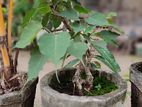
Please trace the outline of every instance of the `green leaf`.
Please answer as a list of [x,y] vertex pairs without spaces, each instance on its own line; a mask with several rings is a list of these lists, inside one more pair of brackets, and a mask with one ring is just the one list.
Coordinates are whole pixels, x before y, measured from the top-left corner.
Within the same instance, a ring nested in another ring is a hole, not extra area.
[[52,29],[54,26],[54,29],[58,28],[60,25],[62,21],[61,21],[60,17],[57,16],[51,13],[48,13],[44,15],[42,19],[42,25],[47,28],[50,29]]
[[38,42],[39,47],[42,54],[48,57],[48,59],[54,63],[54,64],[58,64],[60,61],[61,57],[63,57],[64,56],[66,52],[68,47],[69,47],[71,40],[70,41],[70,36],[68,32],[62,32],[60,33],[55,34],[49,33],[45,34],[42,36],[40,38]]
[[78,63],[79,63],[80,60],[79,59],[75,59],[71,61],[63,67],[68,68],[72,67]]
[[120,35],[114,32],[108,31],[102,31],[96,34],[100,36],[98,37],[102,37],[100,38],[105,39],[103,40],[109,44],[113,44],[112,43],[116,44],[116,40],[119,35],[120,37]]
[[97,50],[100,55],[101,56],[96,56],[95,58],[101,61],[109,67],[112,71],[116,72],[120,71],[120,67],[119,66],[116,62],[114,57],[108,49],[107,50],[106,44],[103,40],[101,41],[93,41],[92,43],[93,47]]
[[81,42],[73,42],[69,48],[68,48],[67,52],[72,55],[81,60],[82,60],[82,56],[86,53],[86,51],[88,48],[86,44]]
[[46,3],[41,3],[38,8],[39,13],[41,14],[45,14],[51,11],[50,6],[45,2]]
[[33,7],[36,8],[38,7],[41,1],[39,0],[34,0],[34,4]]
[[97,27],[95,26],[88,26],[85,30],[84,33],[86,34],[94,32],[92,31]]
[[31,57],[29,62],[28,73],[28,79],[30,80],[37,77],[40,70],[42,70],[43,65],[46,63],[47,59],[47,57],[43,56],[39,51],[39,49],[35,48],[37,49],[34,49],[31,53]]
[[40,5],[36,8],[34,8],[27,12],[26,16],[24,17],[22,26],[25,27],[35,16],[39,15],[43,15],[50,12],[51,10],[49,5],[44,3],[40,3],[42,4],[38,4]]
[[91,41],[91,42],[93,46],[102,48],[107,49],[106,45],[107,47],[107,43],[103,40],[93,40],[95,41]]
[[111,13],[107,13],[106,16],[107,19],[110,24],[116,23],[115,22],[114,17],[118,16],[117,15],[117,13],[113,12],[109,12]]
[[37,34],[41,29],[42,27],[40,23],[41,22],[34,21],[32,21],[24,28],[19,41],[17,43],[15,47],[18,48],[24,48],[32,43],[35,38],[36,38]]
[[74,23],[71,25],[75,33],[77,33],[81,31],[84,31],[86,29],[86,25],[84,25],[80,23]]
[[[103,57],[99,55],[97,55],[94,57],[98,60],[99,60],[109,67],[112,71],[117,72],[118,72],[114,66],[115,65],[111,63],[113,62],[110,62]],[[119,68],[118,67],[118,69],[119,69]]]
[[91,12],[89,10],[85,8],[80,5],[75,5],[74,9],[75,7],[75,11],[76,10],[80,13],[86,13]]
[[91,64],[91,68],[95,70],[97,70],[101,68],[101,66],[99,62],[95,63],[91,63],[93,62],[89,63]]
[[107,19],[108,18],[112,18],[117,16],[117,13],[113,12],[110,12],[106,14]]
[[66,2],[69,0],[62,0]]
[[73,20],[78,20],[79,19],[79,15],[76,10],[72,9],[67,9],[67,10],[60,12],[59,15],[68,19]]
[[47,27],[48,26],[51,14],[52,13],[49,13],[45,14],[42,18],[42,25],[43,27]]
[[99,12],[94,12],[88,15],[90,16],[84,20],[89,24],[99,26],[104,26],[109,25],[109,24],[104,14],[98,13]]
[[35,13],[36,15],[37,10],[33,8],[32,10],[31,8],[30,12],[29,10],[23,20],[22,26],[25,27],[31,20],[33,16],[34,18]]
[[111,24],[111,25],[120,35],[123,34],[124,34],[124,32],[120,27],[115,24]]
[[55,29],[59,27],[61,23],[62,22],[60,18],[53,14],[52,13],[50,20],[52,24]]

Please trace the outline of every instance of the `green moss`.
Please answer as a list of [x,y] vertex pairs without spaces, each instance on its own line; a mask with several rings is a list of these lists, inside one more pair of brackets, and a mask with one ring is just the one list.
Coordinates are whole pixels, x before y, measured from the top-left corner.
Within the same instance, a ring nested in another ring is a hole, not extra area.
[[118,87],[115,85],[116,84],[108,80],[104,77],[94,77],[93,85],[93,89],[89,92],[85,91],[84,94],[87,96],[92,96],[103,95],[107,93],[109,93],[117,89]]

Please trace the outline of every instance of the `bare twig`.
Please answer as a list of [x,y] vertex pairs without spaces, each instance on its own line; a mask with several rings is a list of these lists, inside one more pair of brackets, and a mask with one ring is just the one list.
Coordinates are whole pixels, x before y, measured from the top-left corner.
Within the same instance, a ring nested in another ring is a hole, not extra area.
[[63,28],[59,29],[50,30],[52,31],[50,32],[55,32],[62,31],[65,29]]
[[72,32],[72,29],[68,23],[63,17],[62,20],[63,18],[63,22],[66,28],[71,32]]
[[16,49],[16,52],[14,62],[14,70],[16,74],[17,72],[17,68],[18,62],[19,50],[20,49]]

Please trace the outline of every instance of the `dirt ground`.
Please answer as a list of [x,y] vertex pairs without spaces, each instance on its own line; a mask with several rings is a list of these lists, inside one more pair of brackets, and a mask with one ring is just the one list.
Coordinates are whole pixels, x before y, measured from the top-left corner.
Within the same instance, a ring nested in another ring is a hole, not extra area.
[[[115,52],[114,55],[121,68],[121,70],[120,75],[127,81],[128,85],[128,90],[125,102],[124,103],[124,107],[129,107],[131,106],[130,101],[130,83],[128,82],[129,76],[129,68],[132,63],[137,62],[142,60],[142,57],[138,56],[133,56],[127,55],[124,53],[119,53]],[[21,71],[27,71],[28,67],[28,63],[30,55],[29,52],[23,51],[20,52],[19,61],[18,70]],[[54,71],[54,65],[52,63],[48,63],[42,68],[44,69],[40,72],[39,77],[40,78],[41,78],[47,73],[52,71],[53,69]],[[41,107],[41,101],[40,92],[39,85],[38,83],[37,89],[35,101],[35,106],[33,107]],[[110,70],[105,66],[103,64],[102,69],[105,70]]]

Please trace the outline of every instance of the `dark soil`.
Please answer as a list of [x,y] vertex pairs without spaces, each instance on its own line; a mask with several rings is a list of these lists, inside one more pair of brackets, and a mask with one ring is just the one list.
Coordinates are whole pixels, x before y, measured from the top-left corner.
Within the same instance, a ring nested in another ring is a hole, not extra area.
[[[22,90],[22,88],[26,82],[27,80],[27,73],[21,72],[22,73],[18,73],[14,75],[11,79],[10,83],[11,83],[9,87],[7,87],[7,84],[3,84],[3,86],[6,88],[2,88],[2,84],[1,86],[2,82],[0,82],[0,95],[7,94],[14,91],[19,91],[21,88]],[[1,77],[0,80],[1,81],[2,81]]]
[[134,66],[135,68],[136,69],[141,72],[142,72],[142,63],[139,63]]
[[[56,75],[53,75],[52,80],[51,78],[51,83],[48,85],[51,87],[55,90],[61,93],[64,93],[70,95],[74,95],[79,96],[78,92],[75,88],[74,90],[74,86],[72,82],[72,78],[75,72],[76,71],[71,71],[67,70],[69,71],[63,71],[59,73],[61,74],[58,74],[58,75],[60,82],[60,84],[57,80]],[[92,72],[92,73],[94,77],[93,85],[93,89],[89,92],[88,92],[84,90],[83,93],[86,96],[92,96],[103,95],[107,93],[109,93],[117,89],[118,87],[114,84],[116,83],[111,82],[111,81],[106,79],[106,77],[100,77],[99,75],[99,71],[95,71],[97,72]],[[82,75],[83,78],[85,78],[85,75]]]

